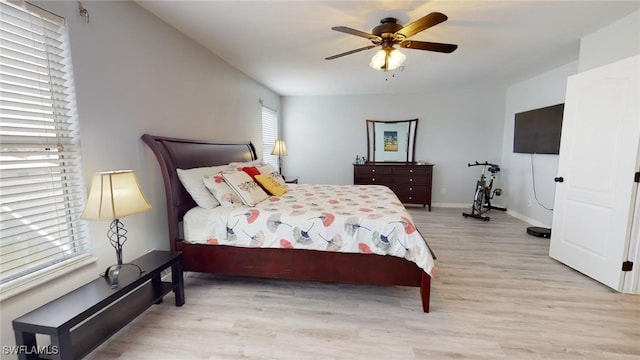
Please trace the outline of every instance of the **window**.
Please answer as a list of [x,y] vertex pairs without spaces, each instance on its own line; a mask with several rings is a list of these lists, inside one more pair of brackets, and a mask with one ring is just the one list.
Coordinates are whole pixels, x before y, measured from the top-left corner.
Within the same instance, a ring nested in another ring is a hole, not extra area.
[[263,145],[262,152],[262,160],[272,165],[276,168],[278,168],[278,156],[271,154],[275,140],[278,139],[278,125],[277,112],[263,105],[262,108],[262,141]]
[[91,250],[87,226],[81,224],[79,218],[85,198],[73,88],[67,30],[63,19],[27,3],[17,6],[3,1],[0,5],[0,222],[2,229],[0,236],[0,288],[10,287],[16,280],[28,278],[53,265],[77,259]]

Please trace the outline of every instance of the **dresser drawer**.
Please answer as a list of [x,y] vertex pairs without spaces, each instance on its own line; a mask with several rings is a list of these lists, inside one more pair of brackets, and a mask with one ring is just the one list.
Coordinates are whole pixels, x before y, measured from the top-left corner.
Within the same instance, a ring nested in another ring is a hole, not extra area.
[[414,175],[427,176],[431,171],[431,166],[399,166],[393,168],[393,174],[396,175],[409,176]]
[[390,175],[383,175],[385,174],[375,175],[368,174],[364,175],[356,175],[354,179],[354,184],[370,184],[387,185],[393,183],[393,177]]
[[393,183],[396,184],[407,184],[426,185],[430,183],[430,178],[429,178],[425,176],[411,175],[407,175],[409,176],[394,176],[393,179]]
[[391,174],[392,172],[392,168],[387,166],[374,166],[362,165],[360,166],[355,166],[355,174],[359,176],[360,175],[380,175]]
[[365,165],[354,164],[354,184],[361,185],[386,185],[393,191],[402,203],[415,204],[421,204],[429,207],[429,212],[431,209],[431,193],[433,165],[397,164],[385,163],[387,164],[375,164],[369,163]]
[[406,203],[410,203],[421,204],[428,203],[428,193],[429,189],[427,185],[409,186],[403,186],[393,185],[392,189],[401,202]]

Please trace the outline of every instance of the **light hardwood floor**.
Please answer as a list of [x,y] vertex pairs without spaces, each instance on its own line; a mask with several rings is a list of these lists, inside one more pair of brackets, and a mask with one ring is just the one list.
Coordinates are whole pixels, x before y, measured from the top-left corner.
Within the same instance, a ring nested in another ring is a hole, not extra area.
[[462,209],[434,208],[432,212],[417,208],[409,208],[414,220],[437,256],[437,274],[432,283],[431,313],[421,313],[418,288],[330,284],[307,282],[228,278],[192,273],[186,274],[186,304],[180,308],[173,306],[171,294],[160,304],[151,308],[89,355],[90,359],[405,359],[640,359],[640,296],[619,294],[548,257],[549,240],[526,235],[526,224],[502,212],[490,211],[491,221],[483,222],[461,217]]

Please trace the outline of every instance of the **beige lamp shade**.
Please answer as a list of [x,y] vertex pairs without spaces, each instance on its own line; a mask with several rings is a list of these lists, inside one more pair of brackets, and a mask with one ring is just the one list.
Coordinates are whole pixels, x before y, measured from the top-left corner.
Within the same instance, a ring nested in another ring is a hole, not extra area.
[[126,216],[143,212],[152,209],[141,190],[137,178],[134,172],[129,170],[96,173],[93,177],[89,195],[85,208],[81,216],[82,219],[93,220],[112,220],[121,218]]
[[286,156],[288,154],[287,152],[286,145],[284,140],[276,140],[273,147],[271,154],[272,155],[282,156]]

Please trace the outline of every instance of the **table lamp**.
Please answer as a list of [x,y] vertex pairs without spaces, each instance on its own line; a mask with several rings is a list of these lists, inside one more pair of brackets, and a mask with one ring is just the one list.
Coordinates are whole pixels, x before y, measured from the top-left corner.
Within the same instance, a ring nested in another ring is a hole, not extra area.
[[284,156],[288,155],[285,142],[286,141],[278,139],[280,140],[275,140],[275,142],[272,150],[271,155],[276,155],[279,157],[278,158],[279,171],[282,176],[282,159],[281,161],[282,156]]
[[110,242],[116,251],[117,259],[117,264],[109,266],[105,271],[104,276],[109,279],[112,288],[117,288],[120,269],[125,265],[136,266],[141,273],[145,271],[137,265],[132,263],[122,263],[122,247],[127,239],[126,235],[127,231],[119,218],[150,210],[151,206],[145,198],[141,190],[135,173],[130,170],[121,170],[96,173],[93,178],[88,199],[81,217],[87,220],[112,220],[107,234]]

